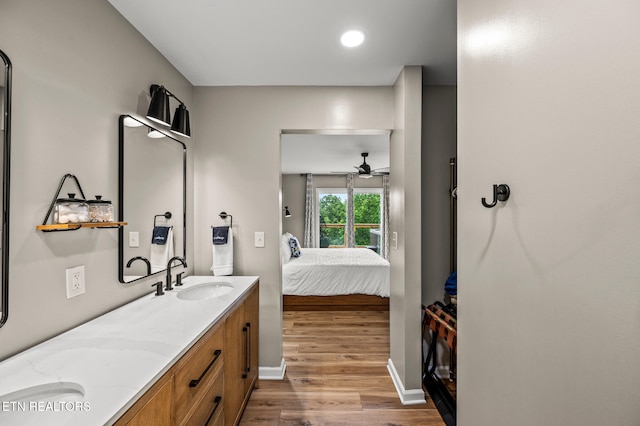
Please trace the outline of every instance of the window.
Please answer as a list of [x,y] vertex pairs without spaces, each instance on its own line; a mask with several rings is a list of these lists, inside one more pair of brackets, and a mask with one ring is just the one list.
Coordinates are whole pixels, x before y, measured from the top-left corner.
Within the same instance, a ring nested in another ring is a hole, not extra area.
[[354,188],[354,221],[355,243],[356,247],[368,247],[380,253],[381,236],[382,206],[382,189],[376,188],[369,189],[361,188]]
[[[318,214],[318,225],[317,234],[320,248],[347,247],[347,190],[340,188],[318,188],[317,192]],[[367,247],[379,253],[382,239],[381,229],[382,213],[382,188],[354,188],[354,234],[356,247]]]
[[329,189],[317,189],[318,213],[318,235],[319,247],[323,248],[332,247],[346,247],[346,240],[347,202],[347,193],[346,189],[334,188]]

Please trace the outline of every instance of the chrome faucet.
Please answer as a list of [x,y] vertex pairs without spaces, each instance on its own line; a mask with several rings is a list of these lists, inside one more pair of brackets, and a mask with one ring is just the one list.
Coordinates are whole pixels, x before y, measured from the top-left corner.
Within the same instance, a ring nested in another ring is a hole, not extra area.
[[138,257],[134,257],[128,261],[126,267],[130,268],[133,263],[137,260],[141,260],[146,263],[147,273],[147,275],[151,275],[151,266],[150,261],[146,258],[142,256],[136,256]]
[[187,267],[187,263],[185,259],[184,258],[179,256],[175,256],[168,261],[167,266],[166,283],[165,290],[169,291],[173,289],[172,284],[172,279],[171,274],[172,264],[175,260],[176,261],[180,262],[184,267]]

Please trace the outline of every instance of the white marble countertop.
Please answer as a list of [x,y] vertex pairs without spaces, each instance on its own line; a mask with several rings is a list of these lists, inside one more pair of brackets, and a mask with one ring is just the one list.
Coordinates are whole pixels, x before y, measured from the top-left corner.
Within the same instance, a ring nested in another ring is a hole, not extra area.
[[[213,325],[228,311],[232,304],[250,289],[259,277],[231,277],[194,276],[183,279],[184,285],[157,297],[151,289],[149,294],[18,354],[0,363],[0,425],[93,425],[112,424]],[[205,282],[227,282],[233,285],[233,291],[216,298],[192,301],[178,299],[179,292]],[[14,393],[20,389],[66,388],[65,395],[53,394],[36,397]]]

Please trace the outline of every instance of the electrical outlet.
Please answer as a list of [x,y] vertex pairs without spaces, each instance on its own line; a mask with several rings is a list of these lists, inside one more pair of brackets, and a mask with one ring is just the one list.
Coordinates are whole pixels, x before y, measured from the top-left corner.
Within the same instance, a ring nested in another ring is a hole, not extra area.
[[253,245],[256,247],[261,248],[265,247],[264,236],[264,232],[255,232],[254,241],[255,244]]
[[130,248],[139,247],[139,232],[129,232],[129,246]]
[[66,269],[66,285],[67,299],[80,295],[85,293],[85,269],[84,265]]

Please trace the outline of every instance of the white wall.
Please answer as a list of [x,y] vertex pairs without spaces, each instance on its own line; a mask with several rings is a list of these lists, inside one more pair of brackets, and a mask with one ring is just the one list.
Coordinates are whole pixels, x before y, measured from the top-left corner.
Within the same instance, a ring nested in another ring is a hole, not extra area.
[[[13,77],[10,240],[9,320],[0,330],[0,359],[47,339],[151,291],[150,282],[123,286],[117,280],[117,230],[84,229],[70,232],[46,233],[34,230],[36,225],[42,223],[63,174],[72,173],[78,177],[86,195],[100,194],[113,201],[117,210],[118,182],[118,116],[123,113],[136,113],[148,99],[145,95],[151,83],[163,83],[191,106],[192,87],[164,58],[105,1],[97,0],[31,1],[3,0],[0,15],[0,47],[13,62]],[[66,300],[65,269],[78,265],[86,266],[86,294]]]
[[[640,179],[640,55],[639,3],[620,0],[597,2],[539,0],[532,3],[512,0],[458,0],[459,79],[458,92],[459,225],[458,424],[462,426],[517,425],[640,425],[640,364],[640,285],[640,198],[636,187]],[[508,183],[513,194],[508,202],[493,209],[484,209],[479,200],[490,195],[492,184]]]
[[[195,87],[194,92],[195,105],[193,109],[194,119],[199,125],[193,129],[197,139],[195,162],[195,273],[210,274],[211,258],[210,225],[222,223],[217,214],[223,210],[233,215],[234,232],[235,274],[261,276],[260,347],[260,365],[264,367],[280,367],[282,356],[281,282],[279,249],[282,211],[280,152],[280,130],[285,129],[389,129],[393,127],[393,89],[388,87]],[[253,248],[255,231],[265,231],[265,248]]]

